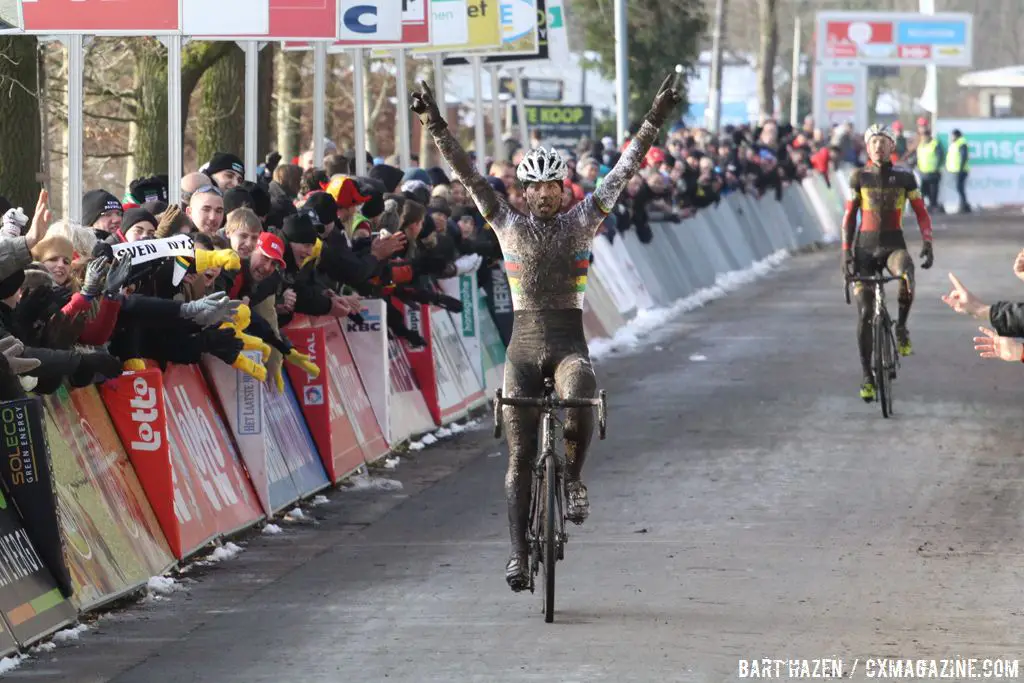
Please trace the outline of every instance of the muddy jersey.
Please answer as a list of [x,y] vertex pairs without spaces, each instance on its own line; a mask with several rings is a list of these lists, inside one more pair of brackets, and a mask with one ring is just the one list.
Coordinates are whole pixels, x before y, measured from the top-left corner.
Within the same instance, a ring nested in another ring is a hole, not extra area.
[[622,157],[595,192],[568,211],[547,219],[521,213],[499,196],[475,169],[458,143],[444,125],[431,130],[438,148],[453,171],[454,177],[464,185],[484,217],[495,231],[502,248],[514,309],[520,311],[582,309],[590,264],[591,245],[597,230],[607,214],[611,212],[628,181],[639,169],[643,159],[657,135],[658,129],[646,120]]
[[[914,174],[907,168],[886,164],[880,167],[876,166],[860,168],[851,174],[849,183],[852,196],[846,205],[843,227],[843,248],[873,249],[877,248],[906,249],[902,223],[904,207],[909,200],[917,218],[922,237],[926,241],[932,241],[931,222]],[[857,213],[861,213],[861,222],[857,232]]]

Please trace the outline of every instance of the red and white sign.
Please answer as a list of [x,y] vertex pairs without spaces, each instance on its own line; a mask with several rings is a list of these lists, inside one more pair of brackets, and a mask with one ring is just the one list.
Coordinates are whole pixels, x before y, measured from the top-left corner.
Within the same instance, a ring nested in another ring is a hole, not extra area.
[[[159,370],[148,369],[105,382],[100,387],[104,404],[166,538],[172,552],[179,559],[183,558],[187,550],[183,543],[183,533],[174,512],[175,492],[167,427],[167,416],[164,401],[163,376]],[[204,532],[198,531],[195,535],[202,536]]]
[[854,85],[845,83],[837,83],[833,84],[826,84],[825,89],[827,95],[831,97],[850,97],[854,95],[856,90]]
[[876,53],[880,56],[891,54],[894,44],[894,24],[888,21],[876,22],[831,21],[826,24],[826,54],[831,58],[854,58],[863,53],[869,54]]
[[95,35],[155,35],[179,33],[179,0],[21,0],[26,32],[45,34],[76,33]]
[[837,11],[816,13],[816,59],[831,67],[868,66],[917,66],[924,65],[970,67],[972,63],[973,29],[973,15],[969,13],[939,13],[925,14],[916,12]]
[[203,39],[218,38],[241,39],[247,38],[317,40],[332,40],[337,38],[338,14],[337,0],[214,0],[182,0],[182,25],[184,34]]
[[[219,414],[199,368],[193,365],[184,366],[170,365],[164,376],[165,402],[168,414],[169,440],[185,468],[175,472],[179,479],[186,475],[192,479],[195,502],[209,510],[216,533],[227,534],[249,527],[259,521],[263,516],[258,500],[241,464],[237,451]],[[175,510],[180,512],[176,501]],[[180,510],[185,515],[189,510]]]
[[914,59],[930,59],[932,55],[932,51],[931,46],[925,45],[899,45],[899,55],[901,58]]
[[380,299],[363,299],[360,314],[363,322],[357,323],[349,319],[339,319],[347,343],[363,386],[382,432],[386,435],[390,434],[390,390],[387,329],[385,324],[386,314],[385,302]]
[[389,344],[390,379],[391,385],[391,414],[389,443],[394,444],[399,443],[412,436],[422,434],[434,429],[437,425],[431,416],[424,396],[416,379],[409,360],[401,343],[390,339]]
[[[431,30],[429,4],[431,0],[399,0],[396,8],[394,0],[342,0],[341,14],[337,23],[339,30],[337,38],[327,50],[333,54],[357,47],[398,48],[429,46],[431,42]],[[300,49],[310,49],[310,43],[303,41],[287,41],[284,46],[285,50]],[[360,32],[370,27],[362,25],[367,21],[381,22],[380,28],[368,34]],[[362,12],[367,8],[374,8],[376,15],[357,15],[352,12]],[[399,11],[401,15],[397,25],[392,24],[391,20]],[[346,14],[349,24],[346,28]],[[351,30],[358,27],[359,32]]]

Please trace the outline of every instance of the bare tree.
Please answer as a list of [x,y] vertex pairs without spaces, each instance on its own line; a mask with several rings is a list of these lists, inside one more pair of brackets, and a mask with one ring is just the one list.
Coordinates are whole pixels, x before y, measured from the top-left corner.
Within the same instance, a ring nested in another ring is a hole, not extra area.
[[228,152],[240,157],[244,155],[245,99],[245,54],[239,47],[231,45],[227,53],[204,74],[199,85],[200,114],[197,121],[196,156],[199,163],[209,159],[215,152]]
[[1,36],[0,41],[0,161],[0,190],[16,206],[23,206],[30,214],[39,190],[39,184],[36,175],[41,165],[40,109],[37,93],[37,39],[29,36]]
[[771,117],[774,112],[774,74],[778,45],[778,31],[777,0],[759,0],[759,40],[758,77],[758,92],[759,108],[761,117]]

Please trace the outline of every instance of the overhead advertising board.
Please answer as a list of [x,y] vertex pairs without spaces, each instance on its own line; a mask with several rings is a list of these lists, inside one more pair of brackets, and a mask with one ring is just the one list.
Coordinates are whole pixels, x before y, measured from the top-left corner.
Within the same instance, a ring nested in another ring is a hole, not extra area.
[[[525,105],[526,115],[529,130],[538,132],[542,145],[574,149],[582,137],[593,138],[595,122],[592,105]],[[511,107],[513,125],[518,125],[518,113],[516,107]]]
[[215,0],[181,0],[183,34],[201,39],[274,39],[334,40],[337,36],[338,16],[338,0]]
[[[485,63],[499,63],[508,57],[525,56],[533,59],[537,58],[539,47],[539,25],[546,24],[546,11],[543,0],[499,0],[499,7],[501,27],[501,46],[484,52]],[[444,64],[448,66],[468,63],[464,54],[445,59]]]
[[20,33],[24,27],[24,21],[22,15],[20,0],[0,0],[0,34],[13,33]]
[[[561,79],[521,78],[524,100],[555,102],[562,102],[564,90],[564,83]],[[499,94],[515,96],[516,92],[516,82],[514,78],[505,77],[500,79]]]
[[497,0],[431,0],[432,39],[430,45],[412,50],[413,54],[425,54],[491,50],[498,49],[502,43],[502,29],[500,9]]
[[138,35],[151,35],[174,34],[180,32],[179,9],[179,0],[21,0],[25,32],[40,34]]
[[[432,5],[437,0],[341,0],[337,17],[335,39],[328,47],[328,53],[339,53],[356,48],[377,48],[385,50],[429,45],[433,34]],[[288,41],[284,45],[285,50],[307,50],[312,47],[306,41]]]
[[818,12],[817,17],[817,58],[818,62],[874,65],[971,67],[973,55],[973,16],[968,13],[944,13],[930,14],[886,12]]

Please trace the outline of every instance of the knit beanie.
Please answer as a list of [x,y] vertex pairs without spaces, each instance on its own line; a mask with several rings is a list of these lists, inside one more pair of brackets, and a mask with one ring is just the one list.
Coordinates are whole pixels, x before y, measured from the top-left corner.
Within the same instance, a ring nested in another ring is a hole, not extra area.
[[427,170],[427,173],[430,179],[430,183],[433,187],[444,185],[449,185],[451,182],[441,167],[433,167]]
[[281,232],[284,237],[289,243],[304,244],[315,244],[318,237],[317,230],[309,215],[301,211],[298,213],[285,217],[283,221],[283,227]]
[[376,179],[383,183],[386,192],[395,192],[403,180],[403,172],[397,167],[385,164],[375,166],[369,170],[369,177]]
[[25,280],[25,270],[19,270],[0,282],[0,299],[6,299],[14,295],[22,286]]
[[226,191],[223,196],[224,208],[224,215],[226,216],[236,209],[245,207],[252,208],[253,202],[251,195],[248,190],[241,187],[236,187]]
[[157,219],[150,212],[142,207],[129,209],[125,212],[122,221],[122,233],[126,233],[135,225],[141,222],[150,222],[155,229],[158,224]]
[[90,228],[102,214],[111,211],[123,211],[123,205],[114,195],[104,190],[93,190],[86,193],[83,198],[83,225]]
[[214,154],[203,172],[212,178],[213,175],[221,171],[232,170],[244,177],[245,171],[243,162],[236,156],[229,153],[218,152]]

